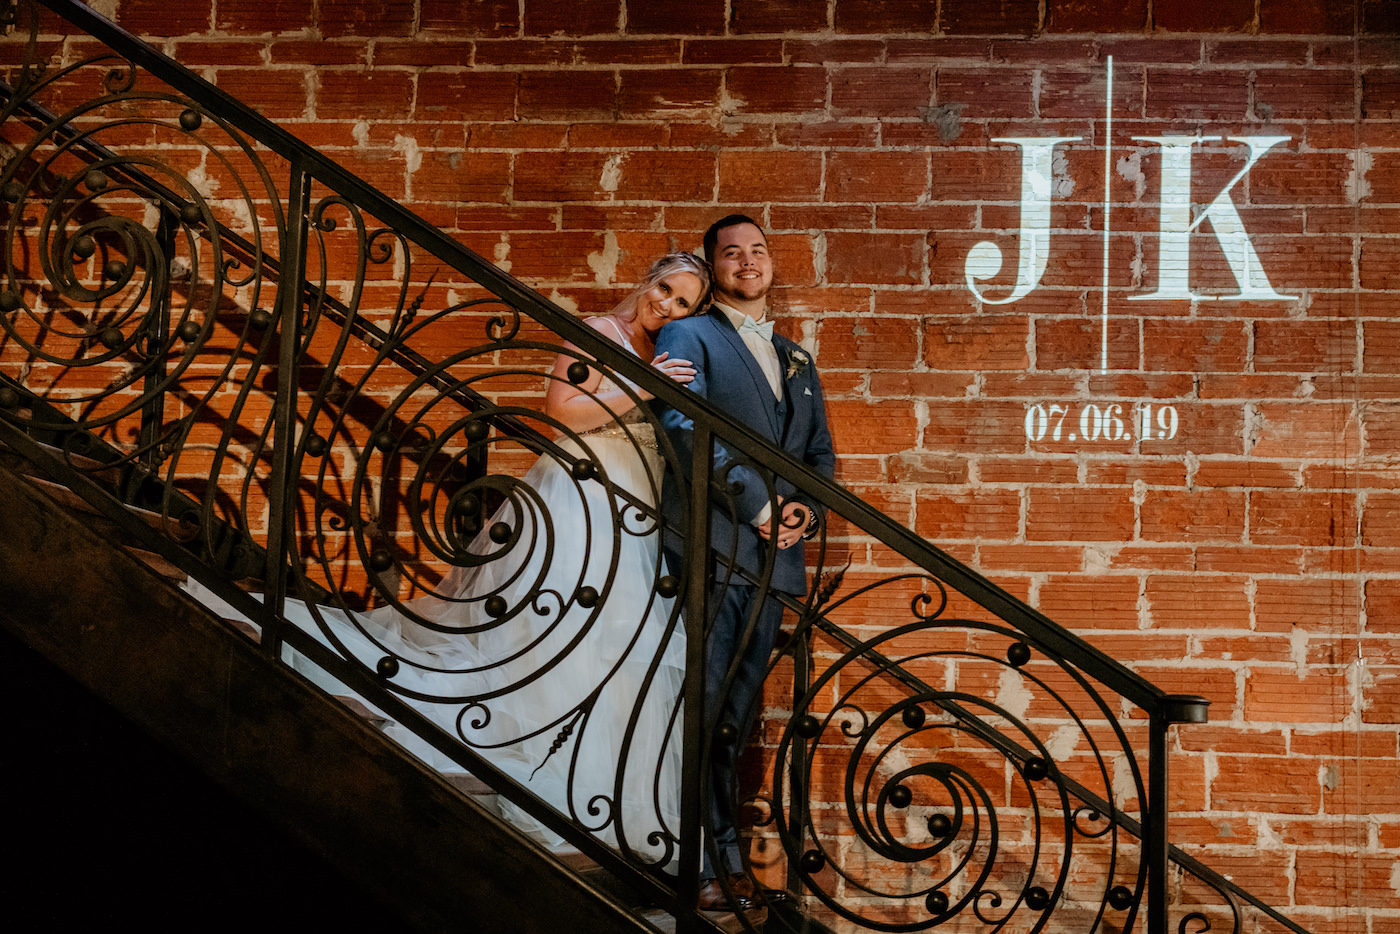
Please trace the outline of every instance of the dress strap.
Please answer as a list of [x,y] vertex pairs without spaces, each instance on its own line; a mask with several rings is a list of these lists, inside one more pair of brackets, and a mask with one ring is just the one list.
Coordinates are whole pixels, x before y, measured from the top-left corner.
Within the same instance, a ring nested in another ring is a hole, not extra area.
[[622,331],[615,319],[610,315],[601,316],[605,321],[611,325],[618,338],[617,342],[626,349],[635,355],[637,354],[630,341]]

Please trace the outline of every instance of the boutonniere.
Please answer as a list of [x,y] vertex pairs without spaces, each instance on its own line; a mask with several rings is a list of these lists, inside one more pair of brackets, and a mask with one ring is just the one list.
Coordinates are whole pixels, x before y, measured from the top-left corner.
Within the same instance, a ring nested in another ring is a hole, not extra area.
[[809,355],[801,349],[792,349],[788,354],[788,363],[786,371],[786,379],[790,380],[803,372],[811,364],[811,359]]

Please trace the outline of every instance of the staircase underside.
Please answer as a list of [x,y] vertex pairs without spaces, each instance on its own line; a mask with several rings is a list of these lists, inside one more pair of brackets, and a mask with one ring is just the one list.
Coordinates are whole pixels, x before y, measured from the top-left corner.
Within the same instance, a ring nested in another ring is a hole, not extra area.
[[[654,931],[613,898],[574,874],[334,702],[321,695],[136,560],[5,468],[0,466],[0,625],[162,743],[336,866],[417,930],[460,931],[488,923],[491,931],[583,930]],[[289,882],[269,880],[269,892]]]

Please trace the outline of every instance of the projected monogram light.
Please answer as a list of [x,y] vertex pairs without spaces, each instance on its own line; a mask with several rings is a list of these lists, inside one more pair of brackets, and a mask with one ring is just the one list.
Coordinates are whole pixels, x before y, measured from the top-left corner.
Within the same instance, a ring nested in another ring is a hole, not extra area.
[[[1135,141],[1156,146],[1161,153],[1158,248],[1153,291],[1128,295],[1128,301],[1285,301],[1299,298],[1274,289],[1230,194],[1260,159],[1290,136],[1202,136],[1166,135],[1132,137]],[[1004,305],[1023,299],[1039,286],[1051,252],[1050,223],[1054,148],[1081,141],[1082,137],[1004,137],[991,140],[1019,147],[1021,168],[1019,256],[1014,287],[999,298],[982,285],[1000,274],[1003,263],[1001,247],[989,240],[976,243],[969,251],[964,264],[966,286],[983,304]],[[1175,406],[1125,403],[1055,403],[1028,405],[1024,427],[1031,442],[1051,441],[1164,441],[1176,438],[1180,421]],[[1194,146],[1218,140],[1243,144],[1247,150],[1244,164],[1204,209],[1192,216],[1192,157]],[[1111,216],[1113,65],[1108,58],[1104,145],[1103,252],[1100,355],[1100,372],[1108,371],[1109,255]],[[1197,293],[1191,286],[1192,233],[1209,230],[1217,242],[1238,290],[1232,293]]]

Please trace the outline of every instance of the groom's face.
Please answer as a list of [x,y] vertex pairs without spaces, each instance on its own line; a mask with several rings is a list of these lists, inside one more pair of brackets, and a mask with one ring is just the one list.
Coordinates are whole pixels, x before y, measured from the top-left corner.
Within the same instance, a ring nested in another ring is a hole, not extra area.
[[715,279],[714,286],[715,298],[728,304],[755,301],[763,298],[769,290],[773,276],[772,263],[765,237],[761,230],[753,224],[738,224],[718,231],[713,264]]

